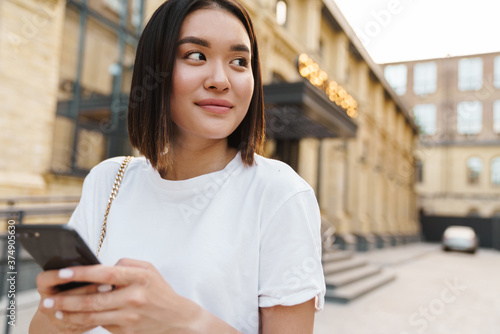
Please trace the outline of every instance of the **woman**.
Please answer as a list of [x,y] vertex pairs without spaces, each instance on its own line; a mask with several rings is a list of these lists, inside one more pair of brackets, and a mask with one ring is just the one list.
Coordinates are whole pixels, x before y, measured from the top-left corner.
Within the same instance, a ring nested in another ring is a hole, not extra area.
[[[41,272],[37,281],[42,300],[30,328],[30,333],[83,333],[225,333],[312,333],[315,311],[322,308],[325,288],[321,264],[320,219],[318,206],[312,189],[284,163],[260,157],[264,139],[263,96],[257,45],[252,25],[244,8],[236,0],[169,0],[157,10],[144,30],[137,50],[129,108],[129,131],[131,142],[146,158],[135,158],[130,162],[108,216],[107,231],[99,256],[102,265]],[[96,166],[86,178],[80,203],[70,221],[93,250],[99,248],[99,235],[110,191],[123,158],[110,159]],[[95,284],[56,294],[54,286],[70,281],[87,281]]]

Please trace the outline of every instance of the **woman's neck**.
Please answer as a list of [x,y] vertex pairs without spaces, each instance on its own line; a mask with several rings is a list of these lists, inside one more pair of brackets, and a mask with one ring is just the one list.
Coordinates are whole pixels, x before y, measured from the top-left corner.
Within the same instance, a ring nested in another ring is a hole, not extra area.
[[160,171],[161,177],[168,180],[186,180],[198,176],[222,170],[235,157],[237,150],[228,146],[226,139],[203,145],[187,145],[184,143],[174,144],[171,149],[172,161],[173,162],[170,168]]

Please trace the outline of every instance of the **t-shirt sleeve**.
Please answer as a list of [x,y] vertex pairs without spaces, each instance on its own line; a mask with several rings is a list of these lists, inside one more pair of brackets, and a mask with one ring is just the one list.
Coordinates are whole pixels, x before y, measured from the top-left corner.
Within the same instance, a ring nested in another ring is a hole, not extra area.
[[316,310],[321,310],[324,304],[325,284],[321,258],[321,240],[320,231],[321,221],[319,207],[313,191],[309,189],[296,193],[282,203],[268,221],[261,227],[261,236],[259,272],[259,307],[270,307],[278,305],[289,306],[300,304],[314,298],[316,303]]
[[85,178],[82,190],[82,194],[80,200],[69,221],[68,225],[75,229],[89,246],[92,250],[92,240],[98,236],[91,235],[91,229],[88,223],[92,221],[92,214],[93,209],[91,208],[92,202],[91,200],[93,191],[92,187],[93,181],[92,172]]

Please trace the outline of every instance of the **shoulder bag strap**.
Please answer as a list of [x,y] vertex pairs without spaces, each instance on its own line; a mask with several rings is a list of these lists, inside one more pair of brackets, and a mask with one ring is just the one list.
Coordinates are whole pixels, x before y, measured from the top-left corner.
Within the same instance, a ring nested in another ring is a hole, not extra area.
[[106,235],[107,225],[107,221],[110,209],[113,201],[116,197],[124,175],[126,169],[129,163],[133,157],[128,155],[123,161],[120,168],[117,173],[113,187],[108,202],[102,226],[98,248],[96,254],[98,258],[104,239]]

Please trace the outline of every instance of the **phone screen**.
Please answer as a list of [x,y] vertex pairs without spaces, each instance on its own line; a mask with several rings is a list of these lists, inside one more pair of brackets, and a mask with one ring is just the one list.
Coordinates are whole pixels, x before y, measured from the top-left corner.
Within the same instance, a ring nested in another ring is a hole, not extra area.
[[[55,270],[73,266],[100,264],[97,258],[77,232],[69,226],[65,225],[16,225],[16,236],[22,246],[44,270]],[[91,283],[85,282],[71,282],[57,287],[62,291],[85,285]]]

